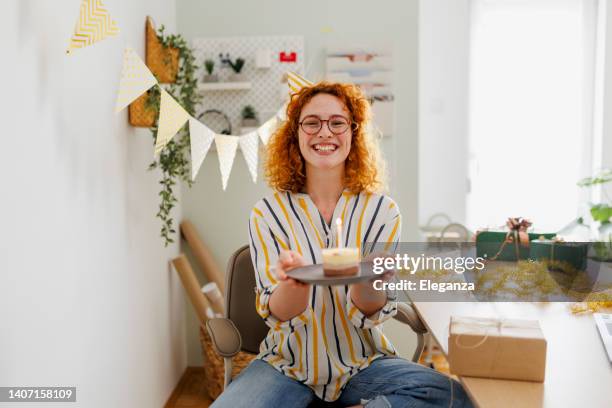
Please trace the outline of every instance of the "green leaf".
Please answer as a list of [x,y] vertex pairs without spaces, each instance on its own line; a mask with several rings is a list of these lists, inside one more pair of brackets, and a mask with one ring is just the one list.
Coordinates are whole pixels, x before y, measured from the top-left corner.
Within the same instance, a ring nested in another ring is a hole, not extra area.
[[592,177],[585,178],[576,183],[581,187],[590,187],[596,185],[605,184],[612,181],[612,169],[604,169]]
[[605,204],[598,204],[592,206],[590,211],[593,219],[600,222],[604,224],[610,223],[612,220],[612,206]]

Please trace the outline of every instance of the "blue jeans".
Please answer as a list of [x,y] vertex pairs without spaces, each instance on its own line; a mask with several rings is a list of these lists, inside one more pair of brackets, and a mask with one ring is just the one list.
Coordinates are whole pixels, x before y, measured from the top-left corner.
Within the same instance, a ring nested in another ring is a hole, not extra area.
[[311,406],[324,406],[343,407],[362,404],[367,408],[428,407],[451,407],[456,408],[473,407],[462,386],[451,378],[434,370],[397,357],[382,357],[372,362],[370,366],[351,377],[336,403],[323,403],[309,387],[284,375],[263,360],[254,360],[228,387],[211,406],[215,408],[233,408],[250,407],[254,408],[287,407],[305,408]]

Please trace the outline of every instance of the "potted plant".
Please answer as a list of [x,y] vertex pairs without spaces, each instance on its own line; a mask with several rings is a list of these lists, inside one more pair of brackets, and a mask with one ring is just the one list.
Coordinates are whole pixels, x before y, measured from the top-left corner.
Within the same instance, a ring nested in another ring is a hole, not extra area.
[[260,124],[257,118],[257,113],[252,105],[246,105],[242,110],[241,115],[242,119],[241,126],[244,127],[256,127]]
[[206,82],[218,82],[218,76],[217,74],[213,74],[215,64],[214,60],[210,59],[206,59],[204,62],[205,69],[207,74],[205,75],[204,76],[203,81]]
[[228,64],[229,64],[233,71],[233,73],[230,77],[230,81],[239,82],[245,81],[245,78],[243,73],[241,73],[245,63],[245,60],[242,58],[237,58],[234,62],[230,59],[227,60]]

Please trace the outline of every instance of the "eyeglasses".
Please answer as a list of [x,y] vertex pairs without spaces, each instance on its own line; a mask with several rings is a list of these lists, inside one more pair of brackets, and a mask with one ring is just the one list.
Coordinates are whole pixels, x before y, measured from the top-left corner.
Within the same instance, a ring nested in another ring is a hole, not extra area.
[[327,122],[327,126],[331,133],[335,135],[339,135],[343,133],[350,127],[352,123],[346,118],[340,115],[332,115],[328,120],[323,120],[316,116],[308,116],[303,119],[299,124],[301,128],[306,134],[311,135],[316,135],[321,129],[323,125],[323,122]]

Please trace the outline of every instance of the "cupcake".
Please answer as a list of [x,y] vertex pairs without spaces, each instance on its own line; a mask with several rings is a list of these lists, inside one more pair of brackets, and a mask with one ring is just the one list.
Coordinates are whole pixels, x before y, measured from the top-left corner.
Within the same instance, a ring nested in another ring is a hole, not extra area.
[[359,271],[360,256],[358,248],[349,248],[344,247],[340,248],[327,248],[322,250],[324,276],[347,276],[356,275]]

